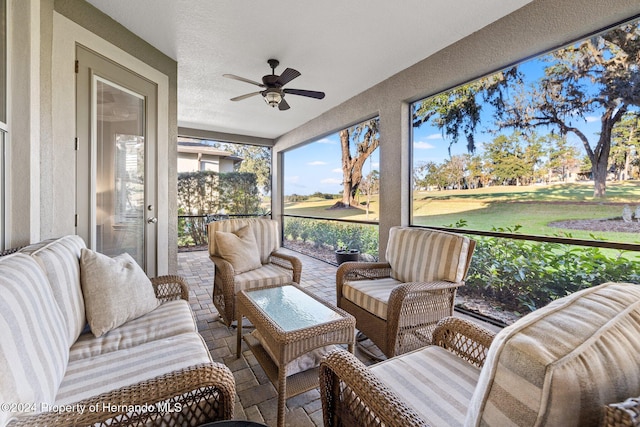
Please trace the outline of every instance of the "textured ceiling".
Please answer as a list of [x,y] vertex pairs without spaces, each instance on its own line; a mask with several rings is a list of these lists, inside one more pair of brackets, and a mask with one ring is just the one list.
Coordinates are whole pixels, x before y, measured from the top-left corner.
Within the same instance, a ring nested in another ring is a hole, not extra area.
[[[280,136],[376,84],[519,8],[532,0],[449,0],[445,1],[403,0],[328,0],[316,2],[293,0],[87,0],[92,4],[167,55],[178,61],[178,126],[237,134],[273,138]],[[226,72],[257,81],[271,72],[266,60],[270,58],[278,59],[281,65],[276,70],[276,74],[290,66],[303,74],[284,87],[324,91],[326,99],[320,100],[291,95],[285,97],[292,109],[285,111],[269,108],[260,95],[233,103],[230,98],[259,90],[257,86],[222,77]]]

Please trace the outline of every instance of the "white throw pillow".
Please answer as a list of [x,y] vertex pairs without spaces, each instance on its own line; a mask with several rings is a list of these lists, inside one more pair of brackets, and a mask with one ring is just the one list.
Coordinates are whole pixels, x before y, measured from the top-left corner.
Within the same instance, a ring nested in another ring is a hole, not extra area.
[[245,226],[233,232],[216,231],[215,236],[218,252],[221,257],[233,265],[235,273],[237,274],[256,269],[262,266],[257,243],[253,232],[249,226]]
[[130,320],[137,318],[155,309],[161,303],[156,297],[151,282],[145,273],[131,256],[125,253],[112,258],[88,249],[82,249],[80,262],[82,291],[84,296],[87,320],[94,335],[98,337]]

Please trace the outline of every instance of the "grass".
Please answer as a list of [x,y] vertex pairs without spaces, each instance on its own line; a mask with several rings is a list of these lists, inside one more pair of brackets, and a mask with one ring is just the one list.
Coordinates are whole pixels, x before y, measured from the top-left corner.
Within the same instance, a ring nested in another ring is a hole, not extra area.
[[[549,236],[567,234],[575,238],[592,239],[631,243],[640,243],[640,237],[635,233],[599,232],[563,229],[549,226],[550,222],[574,219],[601,219],[621,217],[623,204],[629,204],[633,210],[640,204],[640,181],[607,182],[607,197],[603,199],[593,199],[593,182],[560,184],[545,186],[499,186],[470,190],[424,191],[414,193],[413,210],[413,223],[422,225],[449,226],[462,219],[467,222],[466,229],[491,230],[491,228],[521,226],[520,233]],[[285,213],[318,217],[360,220],[378,220],[379,199],[375,196],[370,203],[370,212],[368,218],[364,209],[349,209],[327,210],[338,200],[314,199],[303,202],[285,204]]]
[[349,209],[328,209],[341,199],[331,199],[311,198],[305,202],[285,203],[284,208],[285,214],[319,217],[333,219],[348,219],[358,221],[377,221],[379,218],[379,206],[378,197],[374,196],[370,202],[368,216],[364,205],[359,208]]

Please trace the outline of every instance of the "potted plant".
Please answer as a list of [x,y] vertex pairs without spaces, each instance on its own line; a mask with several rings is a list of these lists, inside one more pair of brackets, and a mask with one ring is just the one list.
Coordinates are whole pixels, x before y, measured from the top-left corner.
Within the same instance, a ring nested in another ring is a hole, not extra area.
[[338,242],[338,248],[335,252],[338,265],[342,264],[343,262],[354,261],[358,261],[360,253],[358,249],[349,248],[350,242],[346,244],[342,243],[343,242]]

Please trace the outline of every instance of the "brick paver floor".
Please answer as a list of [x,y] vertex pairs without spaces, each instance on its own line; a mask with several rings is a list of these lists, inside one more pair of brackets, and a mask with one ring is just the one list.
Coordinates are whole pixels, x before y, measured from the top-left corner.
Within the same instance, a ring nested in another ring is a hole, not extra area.
[[[220,320],[212,301],[214,269],[206,251],[179,252],[178,259],[178,273],[187,279],[190,289],[190,304],[196,316],[198,329],[207,344],[214,361],[222,363],[229,367],[235,377],[237,393],[235,411],[235,419],[256,421],[272,426],[276,426],[277,410],[277,395],[276,390],[248,348],[243,345],[242,358],[236,359],[236,329],[226,327]],[[303,267],[300,285],[320,297],[334,304],[336,299],[335,280],[336,266],[296,252],[288,251],[301,259]],[[323,426],[319,388],[287,400],[286,425],[296,427]],[[379,349],[367,339],[362,345],[370,352],[384,358]],[[356,347],[356,356],[367,365],[375,363]]]

